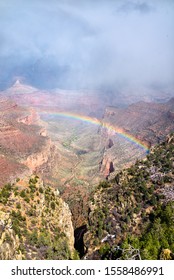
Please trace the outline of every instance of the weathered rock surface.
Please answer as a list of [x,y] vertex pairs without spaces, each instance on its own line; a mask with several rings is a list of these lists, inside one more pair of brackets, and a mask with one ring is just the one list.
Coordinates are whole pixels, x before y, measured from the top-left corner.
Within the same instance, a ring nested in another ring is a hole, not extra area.
[[22,254],[20,250],[18,250],[20,244],[19,237],[17,236],[12,228],[12,221],[10,217],[9,213],[4,212],[0,210],[0,260],[11,260],[9,259],[21,260],[22,258]]
[[[105,147],[103,159],[100,168],[102,175],[103,173],[106,178],[109,174],[109,170],[111,161],[113,164],[113,168],[117,171],[125,167],[127,167],[138,158],[144,157],[146,151],[138,145],[138,142],[144,143],[144,146],[149,147],[164,140],[167,135],[174,130],[174,100],[173,98],[166,103],[161,104],[155,103],[139,102],[131,105],[126,108],[120,108],[110,107],[106,108],[104,116],[102,120],[103,123],[114,128],[110,130],[105,128],[105,125],[100,129],[100,133],[103,141],[103,146]],[[132,135],[137,143],[137,144],[130,140]],[[116,133],[120,130],[123,133]]]
[[8,98],[4,97],[0,97],[0,165],[1,169],[0,178],[0,184],[2,185],[7,182],[11,181],[14,177],[25,176],[30,174],[38,169],[41,171],[41,166],[47,164],[51,156],[53,144],[47,135],[46,131],[40,121],[37,113],[32,109],[28,109],[20,107],[15,103]]
[[[74,250],[74,231],[72,223],[72,216],[68,206],[60,197],[59,193],[53,188],[44,185],[43,182],[36,177],[31,177],[28,183],[23,180],[19,180],[16,184],[6,187],[0,191],[0,259],[61,259],[66,259],[73,258]],[[9,194],[4,198],[3,193]]]

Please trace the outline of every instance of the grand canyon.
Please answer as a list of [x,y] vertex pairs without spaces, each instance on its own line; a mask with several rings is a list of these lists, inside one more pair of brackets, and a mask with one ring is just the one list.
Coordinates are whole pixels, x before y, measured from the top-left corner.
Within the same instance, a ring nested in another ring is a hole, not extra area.
[[[25,186],[29,177],[34,175],[39,177],[45,185],[48,185],[57,190],[60,196],[67,204],[72,215],[71,221],[77,240],[80,232],[85,233],[88,222],[89,203],[91,195],[99,183],[104,180],[111,181],[117,176],[118,172],[125,168],[131,167],[137,161],[146,157],[153,146],[162,142],[174,129],[174,99],[172,98],[163,103],[139,101],[135,103],[131,104],[125,99],[125,104],[121,106],[115,103],[106,106],[99,101],[94,105],[94,99],[88,93],[88,99],[85,92],[81,92],[81,99],[78,93],[69,91],[69,95],[73,95],[68,105],[66,91],[56,90],[53,102],[50,97],[50,92],[40,90],[21,83],[18,79],[9,89],[1,92],[0,107],[1,105],[1,135],[0,139],[1,151],[0,157],[1,161],[1,170],[0,181],[2,186],[9,182],[15,184],[17,177],[19,181],[17,184]],[[103,107],[103,115],[101,115],[101,107]],[[80,114],[77,108],[81,108]],[[78,242],[76,241],[76,247],[78,248]]]
[[[165,36],[166,44],[161,43],[158,54],[155,38],[159,40],[163,34],[155,37],[147,25],[148,18],[154,24],[153,28],[156,29],[151,13],[156,17],[164,18],[162,6],[155,10],[149,2],[135,3],[131,0],[117,3],[115,12],[118,16],[117,21],[112,11],[112,4],[104,1],[99,10],[103,15],[105,10],[109,21],[105,26],[99,15],[97,21],[87,3],[86,12],[92,22],[80,16],[81,6],[76,3],[75,10],[68,3],[56,4],[57,13],[53,14],[54,3],[48,12],[53,16],[53,21],[46,28],[55,39],[55,45],[47,41],[42,25],[30,30],[29,17],[24,29],[28,30],[30,39],[22,42],[14,34],[14,49],[20,47],[19,58],[10,50],[8,41],[5,40],[6,49],[0,48],[0,199],[0,259],[34,260],[39,259],[59,260],[92,259],[162,259],[174,260],[174,248],[173,244],[174,226],[172,218],[174,210],[174,160],[173,156],[174,146],[174,91],[171,60],[168,54],[161,58],[160,53],[171,46],[170,40]],[[14,21],[18,12],[11,14],[13,4],[7,12],[5,4],[2,8],[20,31],[21,38],[25,38],[25,33],[18,21]],[[145,49],[138,39],[140,35],[133,27],[137,20],[147,32],[142,39],[149,52]],[[29,14],[34,15],[42,21],[46,12],[46,5],[37,16],[29,4]],[[135,38],[130,39],[127,24],[122,22],[126,12],[130,26]],[[118,21],[122,23],[120,30],[125,37],[121,37],[119,32],[109,28],[113,23],[119,27]],[[71,45],[70,50],[67,41],[71,36],[77,39],[78,46]],[[54,20],[58,26],[62,24],[63,31],[58,29],[62,37],[58,39],[54,26]],[[158,226],[159,234],[154,243],[151,240]],[[7,30],[8,39],[9,23],[4,19],[3,23]],[[149,39],[152,45],[149,49],[145,39]],[[129,41],[130,49],[126,47],[124,39]],[[72,22],[72,34],[67,30]],[[113,32],[118,39],[117,45],[113,37]],[[20,10],[26,13],[24,3]],[[147,58],[153,62],[147,66]],[[33,35],[34,29],[39,39]],[[165,10],[171,6],[166,3]],[[40,0],[35,5],[40,7]],[[167,30],[168,20],[164,29]],[[71,15],[69,21],[66,15]]]

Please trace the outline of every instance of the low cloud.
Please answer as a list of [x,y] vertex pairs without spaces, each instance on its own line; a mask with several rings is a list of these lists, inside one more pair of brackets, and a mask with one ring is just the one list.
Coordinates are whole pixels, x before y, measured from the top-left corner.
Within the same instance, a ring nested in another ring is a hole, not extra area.
[[145,14],[153,11],[155,7],[150,4],[146,2],[142,2],[136,1],[137,2],[128,1],[124,1],[124,2],[118,9],[118,11],[125,12],[139,12],[143,14]]
[[0,35],[0,88],[5,88],[11,84],[19,75],[24,81],[40,88],[53,88],[57,87],[66,88],[109,88],[116,89],[123,85],[138,85],[143,86],[154,85],[165,85],[174,84],[173,78],[174,70],[174,56],[173,52],[174,38],[174,2],[169,0],[163,1],[118,0],[86,1],[62,1],[32,0],[28,1],[16,0],[0,1],[0,24],[1,28]]

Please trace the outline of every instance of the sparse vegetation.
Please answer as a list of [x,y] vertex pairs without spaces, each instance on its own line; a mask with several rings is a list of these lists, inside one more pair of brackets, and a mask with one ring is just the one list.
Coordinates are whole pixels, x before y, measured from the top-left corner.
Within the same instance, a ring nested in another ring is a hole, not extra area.
[[[86,244],[93,249],[93,254],[99,259],[153,259],[163,259],[167,260],[174,259],[174,189],[173,185],[174,179],[174,166],[173,162],[174,146],[174,140],[172,137],[157,146],[148,154],[147,159],[138,161],[128,169],[125,169],[118,173],[112,181],[102,181],[94,191],[91,198],[91,211],[89,215],[89,226],[86,235]],[[61,203],[57,198],[57,192],[50,187],[41,185],[37,176],[32,176],[26,187],[20,186],[20,179],[17,186],[9,184],[5,185],[0,191],[0,204],[2,210],[6,209],[11,220],[11,227],[14,232],[14,236],[17,235],[19,239],[19,250],[23,255],[26,260],[28,256],[40,259],[78,259],[78,255],[76,251],[70,252],[66,231],[59,228],[56,223],[59,215],[59,207]],[[83,194],[79,191],[76,196],[76,201],[78,206],[82,207]],[[13,236],[7,233],[4,240],[10,245],[13,241]],[[69,197],[69,204],[74,203],[74,198],[73,193]]]
[[[54,190],[48,186],[42,186],[39,181],[39,177],[35,176],[30,178],[28,185],[16,187],[15,185],[8,184],[3,187],[0,192],[0,210],[3,210],[5,205],[11,221],[11,228],[14,233],[7,233],[6,232],[4,242],[12,245],[14,241],[12,236],[17,236],[19,239],[19,246],[16,252],[23,255],[22,259],[28,259],[28,256],[39,259],[69,259],[74,258],[78,259],[77,252],[71,252],[69,248],[69,242],[68,238],[61,228],[55,228],[59,221],[58,219],[59,215],[59,207],[60,203],[58,198],[54,195]],[[15,204],[10,202],[15,200]]]
[[0,203],[5,204],[7,204],[9,198],[11,193],[12,187],[12,185],[10,184],[6,184],[0,191]]
[[93,242],[93,247],[96,247],[95,241],[99,238],[99,249],[94,253],[98,253],[100,259],[124,259],[133,257],[133,251],[136,259],[140,258],[145,259],[174,259],[174,196],[173,182],[174,182],[173,167],[174,138],[170,138],[157,146],[147,155],[147,159],[138,161],[133,166],[118,173],[114,179],[110,182],[106,181],[99,184],[93,196],[92,202],[94,209],[90,214],[90,219],[89,224],[90,228],[88,234]]

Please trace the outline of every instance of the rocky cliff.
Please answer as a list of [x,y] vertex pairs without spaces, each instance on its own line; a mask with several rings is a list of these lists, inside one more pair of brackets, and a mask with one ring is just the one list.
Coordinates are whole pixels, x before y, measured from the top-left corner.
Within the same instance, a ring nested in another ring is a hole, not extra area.
[[0,183],[1,185],[14,179],[14,178],[29,175],[33,172],[37,171],[42,172],[42,165],[45,169],[48,162],[50,158],[54,150],[54,146],[48,136],[42,122],[41,122],[37,113],[32,109],[28,108],[24,108],[19,106],[8,98],[0,96],[0,167],[1,165]]
[[[138,144],[132,142],[129,136],[124,138],[124,134],[131,135],[138,140],[134,142],[142,141],[147,147],[151,147],[151,146],[164,140],[167,134],[174,130],[174,123],[173,119],[174,111],[174,102],[172,98],[169,102],[161,104],[155,103],[139,102],[131,105],[125,108],[107,107],[104,114],[102,121],[103,123],[116,129],[115,131],[106,129],[105,125],[101,128],[99,132],[102,138],[104,149],[103,159],[100,164],[100,170],[103,175],[107,178],[111,174],[110,170],[117,172],[118,171],[127,166],[129,166],[139,158],[144,157],[146,153]],[[123,131],[123,135],[116,132],[119,127]]]
[[45,164],[50,161],[49,160],[51,155],[52,147],[53,144],[52,144],[50,139],[47,139],[44,144],[41,150],[37,152],[33,153],[27,157],[27,159],[22,162],[25,165],[31,170],[34,172],[38,169],[41,169],[43,164]]
[[43,182],[36,177],[32,177],[33,173],[41,174],[43,178],[48,174],[53,162],[53,158],[58,156],[57,150],[47,135],[46,130],[34,109],[20,107],[8,98],[0,97],[0,150],[0,183],[1,187],[0,192],[0,259],[71,259],[78,255],[74,252],[74,231],[72,223],[72,216],[68,206],[60,197],[58,191],[50,187],[44,185]]
[[152,148],[150,152],[145,159],[137,161],[134,165],[117,173],[113,180],[101,182],[94,192],[91,199],[90,207],[88,231],[84,237],[84,245],[87,251],[85,259],[174,259],[174,246],[173,242],[174,230],[174,222],[173,218],[174,212],[174,159],[173,155],[174,149],[174,135],[169,135],[163,142]]
[[42,181],[36,177],[30,177],[29,182],[19,180],[13,185],[9,184],[3,187],[0,191],[0,259],[71,259],[75,257],[74,244],[74,232],[72,224],[71,213],[68,206],[60,197],[58,192],[54,189],[48,186],[44,186]]
[[0,259],[3,260],[8,260],[12,259],[21,260],[22,258],[22,254],[19,248],[20,245],[19,236],[17,236],[12,228],[12,221],[9,214],[3,211],[0,211]]

